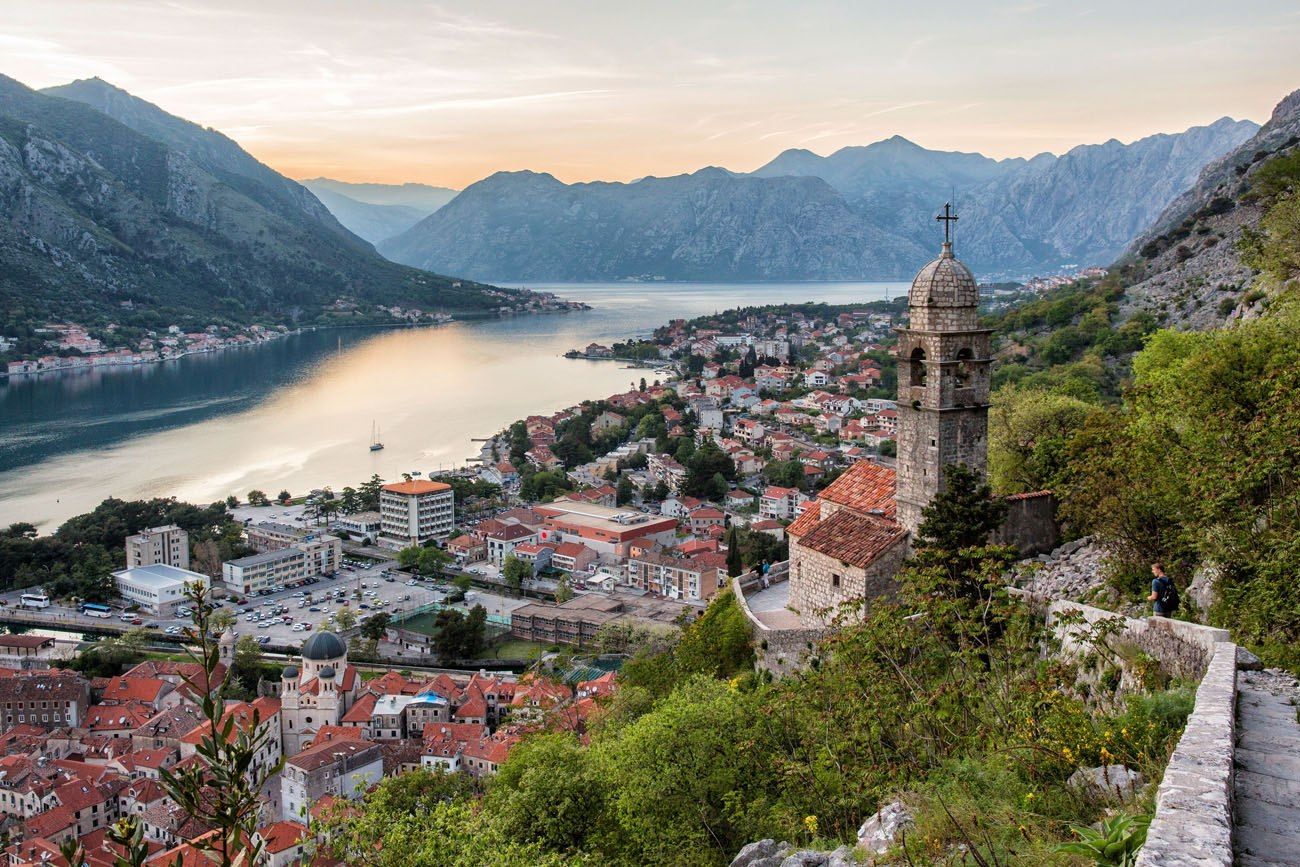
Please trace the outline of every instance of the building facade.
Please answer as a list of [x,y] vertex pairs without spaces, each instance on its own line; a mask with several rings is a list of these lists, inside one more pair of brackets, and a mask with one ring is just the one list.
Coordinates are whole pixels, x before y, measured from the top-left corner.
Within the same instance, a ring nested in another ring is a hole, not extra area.
[[388,547],[399,548],[422,544],[427,541],[445,539],[454,527],[454,495],[451,485],[422,479],[384,485],[380,494],[380,508],[381,524],[380,543]]
[[126,538],[125,547],[127,568],[143,567],[161,564],[188,570],[190,563],[188,533],[176,525],[168,525],[148,529]]
[[187,601],[186,587],[194,583],[200,584],[206,592],[209,587],[209,580],[207,576],[181,568],[163,564],[145,566],[130,568],[113,573],[116,589],[119,595],[129,603],[137,604],[146,612],[159,616],[170,616]]

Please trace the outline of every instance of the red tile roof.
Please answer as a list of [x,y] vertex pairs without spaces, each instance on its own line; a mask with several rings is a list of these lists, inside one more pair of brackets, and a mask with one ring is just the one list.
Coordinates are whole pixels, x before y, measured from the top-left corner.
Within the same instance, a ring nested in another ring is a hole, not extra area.
[[257,833],[264,842],[266,851],[272,854],[278,854],[297,846],[307,838],[307,827],[299,823],[285,820],[277,822],[259,829]]
[[849,508],[861,514],[878,513],[886,517],[892,517],[896,512],[896,475],[894,470],[863,460],[855,463],[819,494],[819,499]]
[[907,531],[894,521],[871,515],[859,515],[841,508],[828,518],[819,522],[798,540],[802,547],[825,555],[851,566],[865,567],[887,550],[907,537]]
[[451,490],[451,485],[441,482],[422,480],[413,480],[387,484],[383,486],[383,490],[404,495],[418,495]]

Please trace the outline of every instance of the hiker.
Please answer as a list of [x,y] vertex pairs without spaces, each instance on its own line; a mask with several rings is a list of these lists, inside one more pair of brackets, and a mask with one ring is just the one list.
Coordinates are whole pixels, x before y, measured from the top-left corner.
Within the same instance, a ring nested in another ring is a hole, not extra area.
[[1150,566],[1153,577],[1151,585],[1151,592],[1147,599],[1153,603],[1153,613],[1158,616],[1172,617],[1179,604],[1179,594],[1174,582],[1166,575],[1160,562],[1155,562]]

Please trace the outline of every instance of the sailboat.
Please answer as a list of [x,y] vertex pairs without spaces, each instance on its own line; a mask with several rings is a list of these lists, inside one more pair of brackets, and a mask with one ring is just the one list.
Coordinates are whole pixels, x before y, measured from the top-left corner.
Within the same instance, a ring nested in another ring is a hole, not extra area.
[[384,445],[379,436],[379,432],[376,423],[372,422],[372,435],[371,442],[369,447],[370,451],[378,451],[384,449]]

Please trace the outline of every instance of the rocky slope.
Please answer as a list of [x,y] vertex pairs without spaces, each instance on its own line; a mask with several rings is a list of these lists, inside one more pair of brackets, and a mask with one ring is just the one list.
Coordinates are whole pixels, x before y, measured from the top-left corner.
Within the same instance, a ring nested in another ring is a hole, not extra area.
[[11,79],[0,76],[0,319],[9,324],[36,323],[53,316],[94,323],[127,307],[155,312],[163,323],[197,316],[236,322],[303,317],[344,295],[361,301],[467,309],[501,305],[486,289],[398,266],[381,258],[366,242],[346,230],[310,192],[253,159],[228,138],[175,117],[100,81],[79,82],[61,90],[65,97],[36,92]]
[[787,151],[749,176],[712,168],[674,178],[647,178],[632,184],[563,184],[550,176],[526,172],[498,174],[465,190],[454,202],[379,248],[396,261],[468,274],[483,279],[581,280],[657,276],[672,279],[893,279],[909,277],[935,247],[934,208],[955,194],[963,217],[957,229],[963,258],[984,277],[1025,273],[1072,264],[1106,264],[1212,161],[1241,143],[1258,128],[1251,122],[1225,119],[1178,134],[1153,136],[1125,146],[1116,141],[1076,148],[1064,155],[998,161],[976,154],[930,151],[899,137],[821,157],[804,150]]
[[711,167],[687,176],[648,178],[630,184],[608,183],[563,184],[551,175],[528,172],[498,173],[469,187],[446,206],[405,233],[378,246],[393,260],[419,267],[466,274],[476,279],[591,280],[657,276],[683,280],[740,279],[840,279],[863,275],[899,275],[927,254],[919,244],[895,238],[861,221],[832,187],[818,178],[755,178]]
[[1270,156],[1290,151],[1300,144],[1300,90],[1280,101],[1267,123],[1246,141],[1206,167],[1189,190],[1177,197],[1131,245],[1123,260],[1141,276],[1126,289],[1122,313],[1129,316],[1145,310],[1168,326],[1200,329],[1215,328],[1226,320],[1252,317],[1259,312],[1262,295],[1252,291],[1256,274],[1242,261],[1238,245],[1244,231],[1257,226],[1264,210],[1247,195],[1253,174]]

